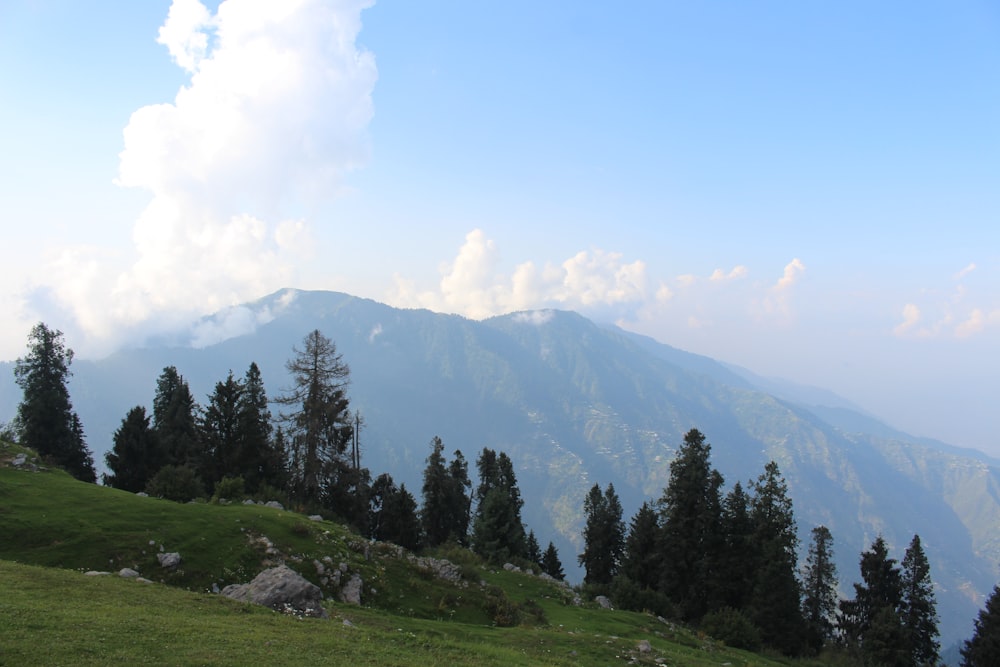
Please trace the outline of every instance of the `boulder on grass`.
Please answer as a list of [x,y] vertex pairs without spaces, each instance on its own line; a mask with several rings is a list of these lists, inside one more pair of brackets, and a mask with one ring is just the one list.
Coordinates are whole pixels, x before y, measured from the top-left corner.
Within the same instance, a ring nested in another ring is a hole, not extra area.
[[301,616],[329,618],[322,604],[322,590],[285,565],[276,567],[265,570],[259,574],[249,584],[236,584],[227,586],[222,590],[222,594],[233,599],[249,602],[265,606],[280,612]]

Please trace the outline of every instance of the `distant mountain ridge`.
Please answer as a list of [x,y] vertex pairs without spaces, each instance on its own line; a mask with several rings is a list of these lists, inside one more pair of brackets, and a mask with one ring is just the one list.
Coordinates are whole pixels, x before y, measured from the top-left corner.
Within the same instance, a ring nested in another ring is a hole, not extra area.
[[[669,464],[687,429],[698,427],[713,445],[712,461],[730,485],[757,477],[769,459],[777,460],[789,485],[803,542],[813,526],[823,522],[833,532],[841,585],[846,593],[857,579],[859,554],[881,532],[898,560],[914,532],[921,535],[937,586],[943,644],[970,636],[973,617],[996,581],[1000,552],[1000,467],[987,455],[901,434],[828,392],[764,379],[740,369],[563,311],[532,311],[478,321],[421,310],[402,310],[341,293],[285,290],[199,321],[189,336],[140,349],[123,350],[100,361],[75,361],[71,392],[96,458],[101,459],[129,407],[151,403],[157,377],[165,365],[176,365],[200,402],[230,370],[239,375],[255,360],[273,398],[287,385],[284,363],[307,332],[317,328],[333,340],[352,370],[351,401],[364,417],[363,462],[374,473],[387,472],[417,491],[432,436],[441,436],[449,453],[460,448],[471,462],[484,446],[506,451],[514,462],[525,501],[524,518],[541,540],[554,539],[567,566],[581,550],[582,501],[591,485],[614,483],[628,516],[645,500],[658,499],[668,479]],[[0,368],[0,421],[12,417],[20,396],[7,363]]]

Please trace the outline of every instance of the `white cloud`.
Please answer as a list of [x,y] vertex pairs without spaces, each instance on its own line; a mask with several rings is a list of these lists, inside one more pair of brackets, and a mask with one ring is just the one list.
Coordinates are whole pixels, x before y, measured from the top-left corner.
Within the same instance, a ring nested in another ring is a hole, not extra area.
[[158,36],[175,62],[192,76],[172,102],[143,107],[133,114],[125,130],[117,184],[150,192],[151,199],[133,229],[135,258],[116,257],[112,263],[92,248],[62,249],[35,290],[52,294],[89,337],[107,337],[166,315],[191,318],[278,289],[294,279],[294,264],[315,255],[315,243],[308,223],[281,214],[291,204],[316,202],[339,191],[343,175],[368,160],[367,128],[373,113],[372,94],[377,74],[373,55],[356,47],[362,11],[373,3],[369,0],[283,0],[224,0],[214,15],[199,0],[174,0]]
[[377,323],[372,329],[369,333],[368,340],[370,344],[383,332],[383,328],[381,323]]
[[965,277],[977,269],[977,266],[975,262],[971,263],[956,274],[953,278],[956,281],[962,280]]
[[168,18],[159,31],[157,42],[167,47],[170,54],[179,66],[190,72],[194,72],[205,56],[208,49],[208,35],[205,29],[213,26],[213,18],[207,8],[197,0],[174,0],[168,12]]
[[762,313],[767,316],[775,316],[786,321],[792,317],[791,300],[793,288],[800,280],[806,269],[804,263],[796,257],[784,267],[783,274],[769,290],[767,294],[760,302]]
[[744,265],[737,265],[726,274],[722,269],[716,269],[709,278],[710,281],[717,282],[723,282],[745,278],[749,272]]
[[956,326],[955,331],[955,336],[959,338],[966,338],[981,333],[985,328],[987,320],[986,315],[982,309],[976,308],[970,313],[968,318]]
[[646,300],[648,285],[645,263],[640,260],[625,262],[621,254],[597,249],[579,252],[558,265],[548,264],[541,268],[530,262],[518,264],[510,276],[503,275],[500,269],[500,257],[495,244],[479,228],[468,234],[455,259],[441,266],[442,276],[438,290],[418,292],[412,283],[397,276],[395,292],[388,299],[394,304],[409,307],[421,307],[460,314],[476,319],[521,310],[551,307],[574,309],[596,309],[640,304]]
[[913,330],[919,323],[921,319],[921,311],[917,305],[910,303],[904,306],[902,313],[903,321],[893,329],[893,333],[898,336],[904,335],[909,331]]

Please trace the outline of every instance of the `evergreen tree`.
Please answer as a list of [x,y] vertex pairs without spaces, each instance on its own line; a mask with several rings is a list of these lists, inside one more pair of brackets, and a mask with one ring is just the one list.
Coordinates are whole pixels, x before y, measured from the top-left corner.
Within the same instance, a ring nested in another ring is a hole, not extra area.
[[753,590],[754,580],[758,559],[753,538],[754,526],[750,516],[750,500],[739,481],[734,486],[722,501],[721,524],[722,546],[716,558],[718,565],[714,573],[715,584],[711,587],[715,594],[710,607],[716,610],[727,608],[741,610],[749,605]]
[[174,366],[165,367],[158,379],[153,404],[153,428],[156,433],[165,456],[165,465],[186,466],[196,470],[202,465],[196,417],[197,407],[187,383]]
[[480,479],[476,494],[477,504],[473,526],[472,546],[475,551],[488,560],[501,563],[516,558],[525,558],[527,554],[527,539],[521,519],[521,509],[523,505],[511,459],[503,452],[497,453],[485,447],[477,462]]
[[819,651],[825,642],[833,638],[834,623],[837,606],[837,574],[833,556],[833,538],[828,528],[824,526],[813,527],[811,541],[804,570],[803,590],[804,594],[803,611],[807,627],[807,642],[814,653]]
[[788,655],[797,655],[802,649],[802,639],[805,632],[805,624],[802,616],[800,587],[796,575],[798,541],[791,500],[788,496],[787,487],[776,462],[772,461],[765,466],[765,471],[754,484],[750,516],[754,526],[753,540],[759,557],[750,604],[751,618],[760,631],[761,640]]
[[17,411],[17,423],[20,444],[33,449],[45,460],[63,468],[79,480],[90,482],[96,481],[92,455],[85,443],[82,425],[71,404],[67,383],[71,373],[69,369],[73,358],[73,351],[65,346],[61,331],[49,329],[44,323],[37,323],[31,331],[28,340],[28,354],[16,361],[14,371],[16,382],[23,392],[23,397]]
[[538,542],[533,530],[530,530],[527,537],[527,543],[526,556],[527,560],[536,565],[541,565],[542,553]]
[[922,547],[919,535],[914,535],[906,551],[902,562],[901,581],[902,598],[899,616],[906,634],[906,644],[913,665],[936,665],[939,658],[939,649],[936,604],[930,573],[930,566]]
[[244,389],[243,385],[235,379],[231,370],[225,381],[216,383],[213,393],[209,396],[208,401],[198,420],[201,451],[199,470],[202,481],[211,491],[216,483],[224,477],[243,477],[245,484],[246,480],[241,464],[241,430],[240,405],[243,399]]
[[975,621],[973,636],[965,642],[961,650],[961,654],[963,658],[962,667],[994,667],[1000,664],[1000,586],[995,586],[984,607],[979,613]]
[[254,494],[262,484],[269,484],[278,488],[283,482],[283,464],[280,453],[275,451],[272,438],[273,426],[266,393],[260,371],[256,363],[252,362],[248,368],[242,383],[242,392],[238,406],[239,449],[236,466],[245,481],[247,491]]
[[452,526],[450,532],[460,545],[467,545],[468,539],[469,527],[471,520],[471,482],[468,472],[468,464],[460,450],[456,450],[448,467],[447,489],[449,498],[453,506],[452,513]]
[[602,495],[599,484],[594,484],[584,502],[584,510],[586,521],[584,532],[585,552],[579,555],[577,562],[586,569],[584,583],[602,586],[610,585],[619,570],[624,552],[624,539],[625,530],[622,518],[622,508],[613,484],[609,484]]
[[376,540],[392,542],[414,551],[420,544],[420,532],[415,499],[403,485],[397,488],[391,476],[383,472],[372,484],[370,498],[369,536]]
[[657,513],[646,501],[631,519],[627,536],[624,545],[623,557],[620,574],[626,577],[641,590],[657,590],[660,578],[660,563],[657,551],[659,527]]
[[350,411],[346,390],[349,383],[350,370],[333,342],[316,329],[305,337],[302,349],[293,348],[293,357],[285,365],[293,380],[293,387],[285,394],[277,399],[278,404],[291,407],[291,412],[282,413],[281,417],[287,428],[285,435],[292,451],[292,496],[305,503],[324,504],[338,511],[333,498],[343,499],[342,491],[356,481],[344,473],[352,468],[346,453],[354,434],[354,419]]
[[550,541],[542,557],[542,571],[561,582],[565,577],[560,559],[559,560],[558,552],[554,544]]
[[149,418],[143,406],[135,406],[127,414],[113,436],[113,448],[105,454],[105,462],[111,474],[106,473],[101,477],[104,484],[111,487],[135,493],[142,492],[163,464],[164,457],[155,433],[151,428]]
[[423,474],[422,498],[423,502],[420,512],[420,519],[426,545],[432,547],[440,545],[449,540],[464,544],[466,540],[469,521],[470,498],[467,494],[470,486],[465,460],[460,451],[456,451],[454,460],[449,467],[443,453],[444,446],[440,438],[436,436],[431,441],[432,450]]
[[907,647],[907,635],[900,618],[893,608],[885,606],[878,609],[872,619],[871,624],[865,635],[862,647],[862,653],[865,665],[870,665],[874,667],[912,667],[916,664],[911,661],[910,653]]
[[697,429],[691,429],[684,437],[684,441],[670,467],[669,482],[660,501],[661,542],[659,548],[661,571],[660,589],[678,608],[684,621],[695,621],[703,616],[713,595],[712,587],[717,583],[711,578],[715,557],[720,551],[720,517],[721,513],[720,490],[723,477],[709,465],[711,446]]
[[880,534],[873,543],[870,550],[862,553],[860,561],[860,569],[863,583],[854,583],[855,598],[839,601],[840,613],[838,617],[839,628],[845,640],[851,643],[862,644],[878,612],[886,607],[895,613],[902,601],[902,588],[901,575],[895,560],[889,557],[888,550],[884,540]]

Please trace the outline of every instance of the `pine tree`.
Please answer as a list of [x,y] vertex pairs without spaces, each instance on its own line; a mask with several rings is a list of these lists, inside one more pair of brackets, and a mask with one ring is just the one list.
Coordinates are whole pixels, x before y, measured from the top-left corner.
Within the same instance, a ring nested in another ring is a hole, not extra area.
[[838,626],[846,641],[857,644],[862,644],[878,612],[885,608],[896,611],[902,602],[902,588],[901,575],[895,560],[889,557],[888,549],[881,534],[873,543],[870,550],[862,553],[860,561],[860,567],[863,583],[854,583],[855,598],[840,601],[839,606]]
[[659,522],[655,511],[647,501],[639,509],[630,522],[629,530],[624,545],[623,558],[620,574],[626,577],[641,590],[657,590],[660,578],[660,564],[657,548],[659,537]]
[[979,613],[975,621],[973,636],[965,642],[961,650],[961,654],[963,658],[962,667],[994,667],[1000,664],[1000,586],[995,586],[984,607]]
[[788,496],[787,487],[776,462],[771,461],[753,486],[750,517],[754,526],[753,540],[759,559],[749,607],[751,618],[760,631],[761,640],[788,655],[795,655],[801,652],[805,625],[801,611],[801,591],[796,575],[798,541],[791,500]]
[[151,429],[149,418],[143,406],[135,406],[127,414],[113,436],[113,448],[105,454],[105,462],[111,474],[104,473],[102,480],[105,485],[135,493],[142,492],[163,464],[164,457],[155,432]]
[[746,608],[750,601],[754,583],[754,574],[757,568],[757,556],[753,539],[754,526],[750,516],[750,499],[745,492],[740,482],[736,482],[722,502],[721,523],[722,546],[715,560],[718,564],[715,573],[715,583],[712,587],[715,596],[710,607],[716,610],[727,608],[738,610]]
[[14,371],[16,382],[23,392],[23,397],[17,411],[17,423],[20,444],[33,449],[44,459],[65,469],[76,478],[88,482],[96,482],[92,455],[85,443],[82,425],[71,404],[67,383],[72,374],[69,368],[73,358],[73,351],[65,346],[61,331],[50,329],[43,323],[37,323],[29,334],[27,355],[16,360]]
[[466,462],[460,451],[456,451],[452,462],[449,466],[443,454],[444,446],[440,438],[436,436],[431,441],[432,451],[427,460],[427,465],[424,470],[422,492],[423,503],[420,512],[420,522],[423,528],[424,539],[427,546],[435,547],[451,539],[463,545],[466,540],[469,521],[470,499],[467,492],[471,485],[468,478]]
[[384,472],[372,483],[369,501],[370,513],[369,536],[375,540],[392,542],[411,550],[418,548],[420,541],[419,521],[417,520],[416,501],[403,484],[397,488],[391,476]]
[[450,533],[460,545],[467,545],[469,529],[471,518],[471,482],[468,472],[468,463],[460,450],[456,450],[448,467],[447,488],[447,495],[452,506]]
[[291,411],[281,415],[292,452],[293,496],[304,503],[323,504],[341,512],[344,507],[336,507],[349,487],[359,481],[347,474],[352,468],[346,453],[354,434],[354,418],[350,411],[346,391],[350,378],[350,370],[333,342],[317,329],[305,336],[302,349],[293,348],[293,357],[285,365],[293,380],[293,387],[276,401],[280,404],[291,407]]
[[584,583],[601,586],[610,585],[617,574],[623,557],[625,528],[622,518],[622,508],[613,484],[609,484],[602,495],[599,484],[594,484],[583,503],[586,520],[584,535],[585,548],[583,553],[579,555],[578,561],[586,570]]
[[527,556],[527,539],[521,518],[522,501],[511,459],[503,452],[497,453],[485,447],[477,462],[480,479],[476,494],[477,500],[472,540],[473,549],[483,557],[495,562],[502,562]]
[[218,382],[198,420],[201,449],[199,475],[209,490],[213,489],[215,484],[224,477],[243,477],[245,483],[246,479],[240,463],[242,455],[240,405],[243,399],[244,389],[243,385],[235,379],[231,370],[225,381]]
[[661,542],[659,548],[660,560],[662,564],[660,589],[678,608],[684,621],[694,621],[701,618],[708,609],[709,600],[713,597],[712,587],[717,583],[711,579],[714,555],[719,553],[721,503],[720,499],[721,475],[709,465],[711,446],[697,429],[691,429],[684,437],[684,442],[670,466],[669,482],[660,501]]
[[202,464],[196,417],[197,407],[187,383],[174,366],[165,367],[158,379],[153,404],[153,426],[164,452],[166,465],[185,466],[197,470]]
[[565,577],[562,565],[558,555],[558,551],[552,542],[550,541],[542,557],[542,571],[561,582]]
[[536,565],[541,565],[541,561],[542,553],[538,542],[533,530],[530,530],[527,537],[527,542],[526,557],[528,561]]
[[248,368],[242,383],[242,392],[238,406],[239,434],[240,446],[238,451],[237,468],[245,481],[247,492],[254,493],[264,484],[280,486],[283,480],[283,464],[280,453],[274,451],[274,444],[272,439],[273,427],[266,393],[260,371],[256,363],[252,362]]
[[922,547],[919,535],[914,535],[906,551],[902,562],[901,583],[902,597],[899,616],[906,634],[906,644],[913,665],[936,665],[939,658],[939,649],[936,604],[930,573],[930,566]]
[[807,642],[814,653],[819,651],[825,642],[833,638],[834,622],[837,609],[837,591],[838,583],[833,551],[833,538],[828,528],[824,526],[813,527],[811,541],[804,570],[803,587],[803,613],[807,627]]

